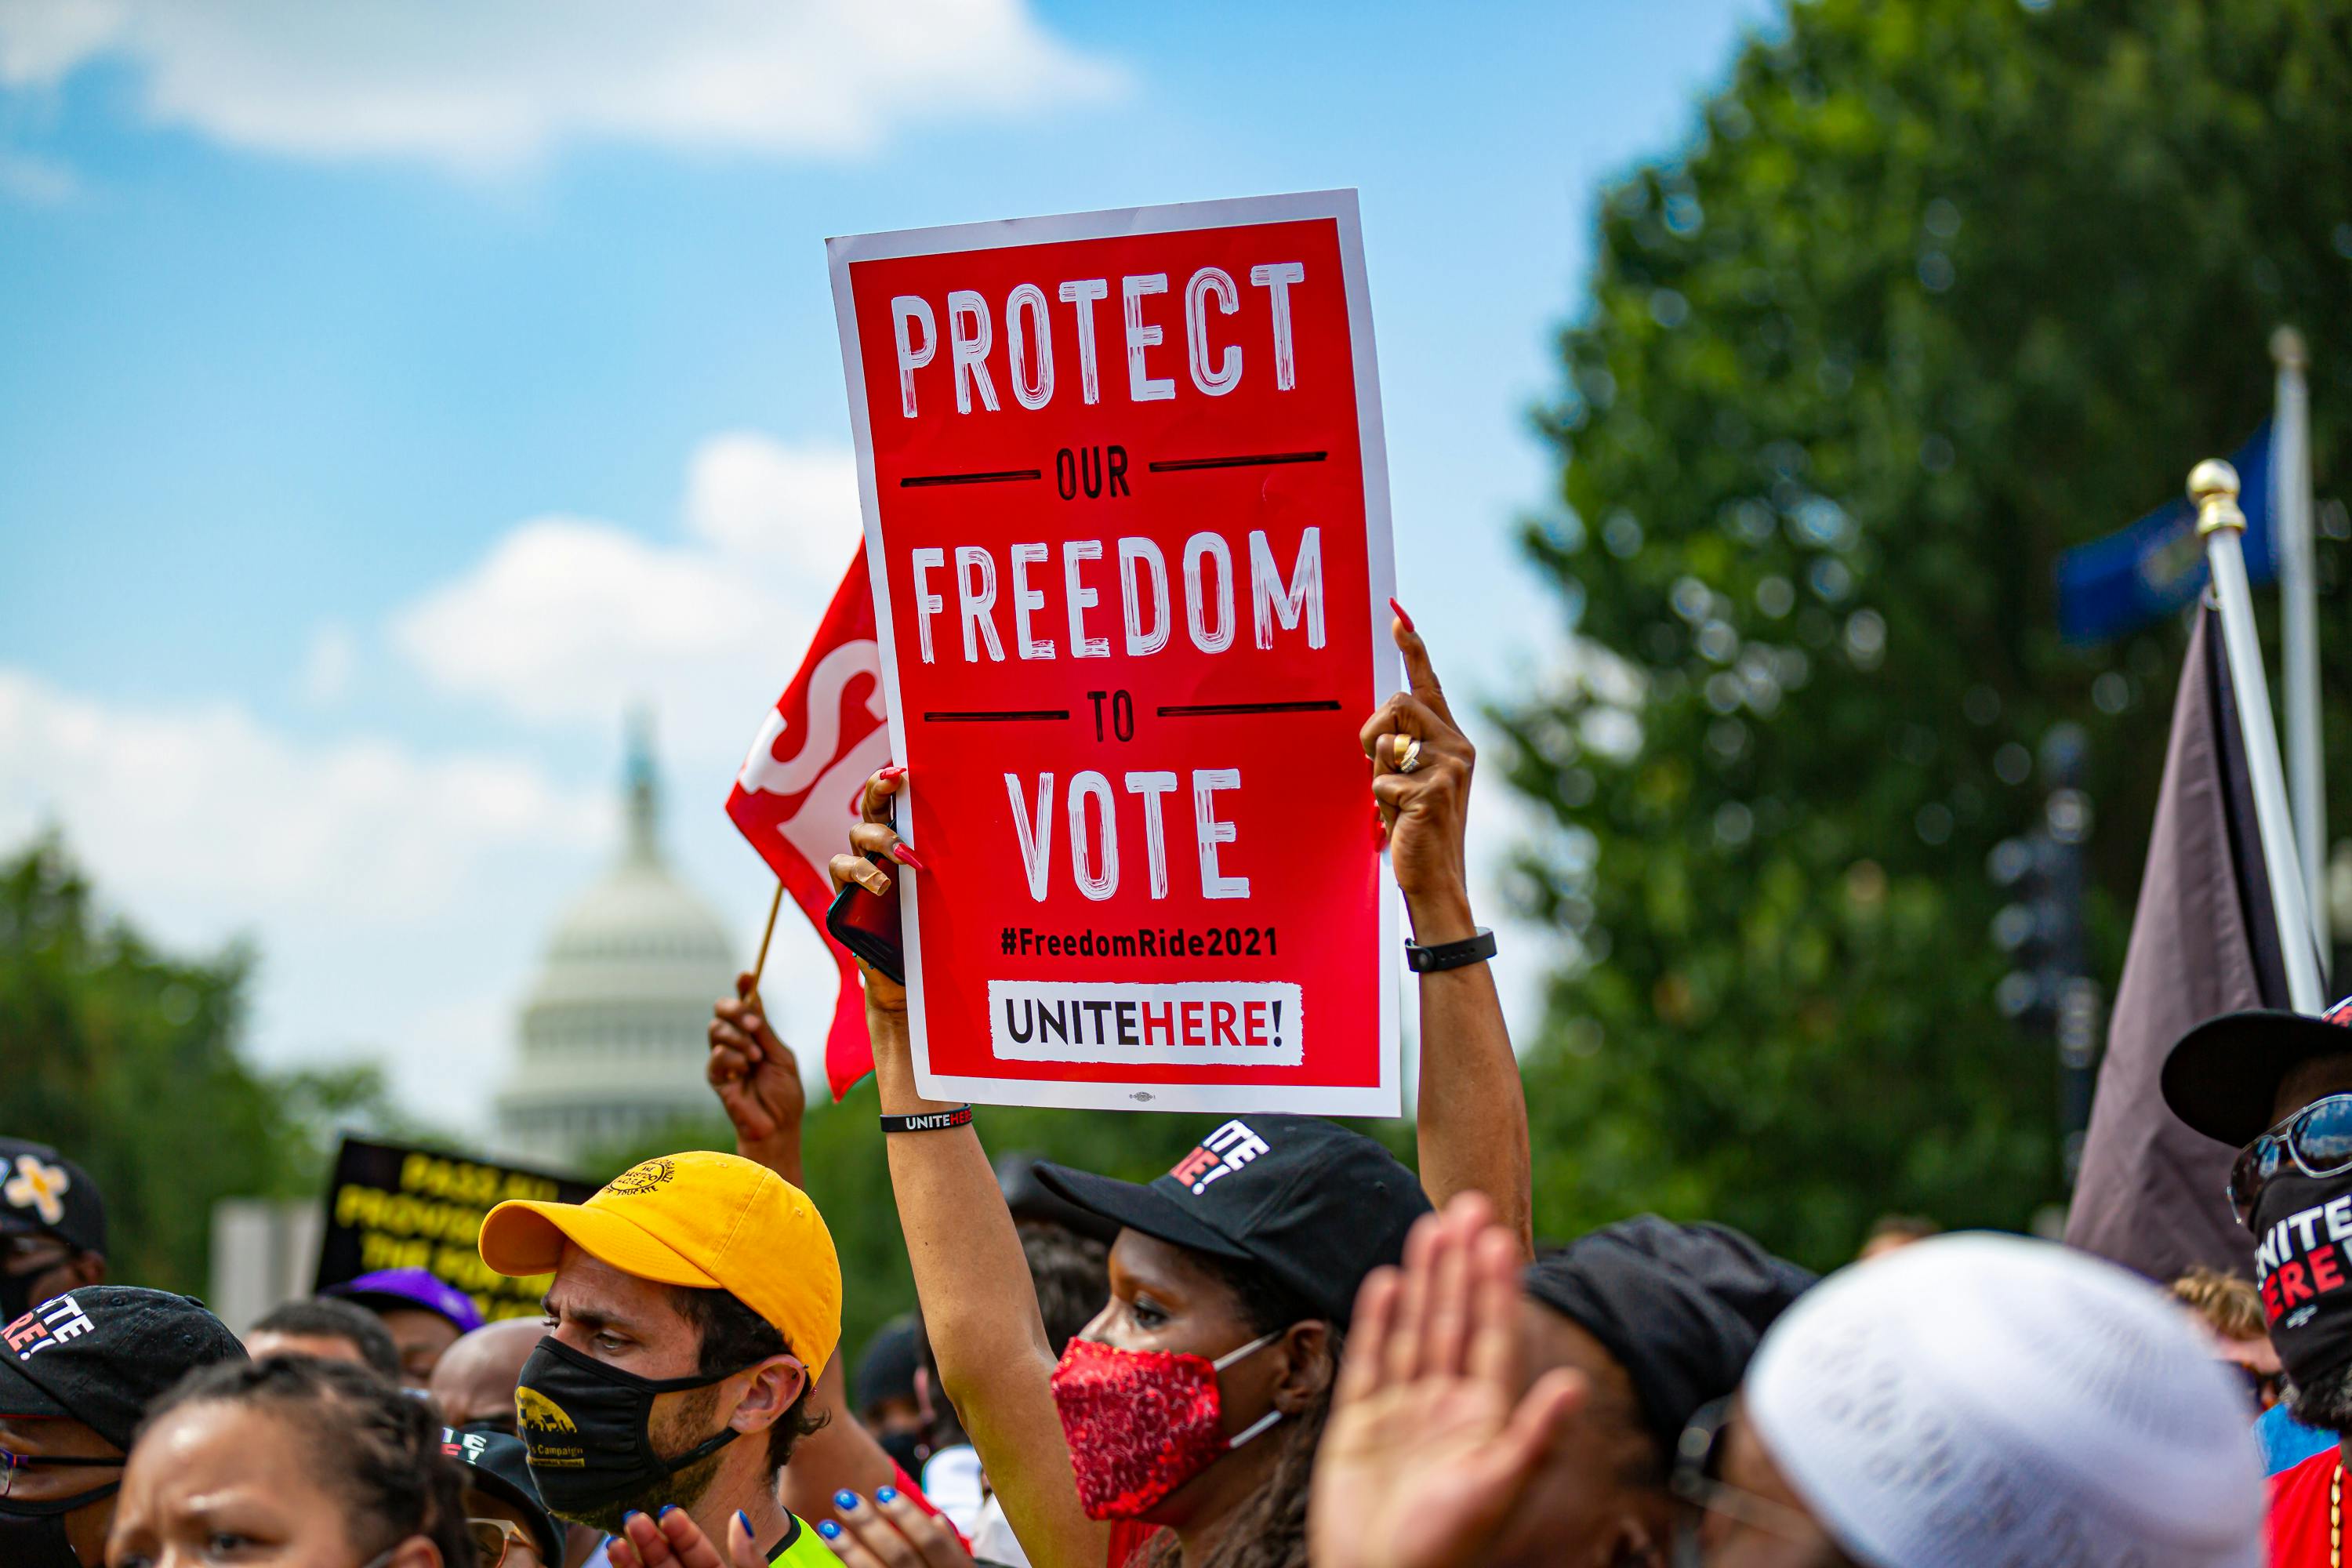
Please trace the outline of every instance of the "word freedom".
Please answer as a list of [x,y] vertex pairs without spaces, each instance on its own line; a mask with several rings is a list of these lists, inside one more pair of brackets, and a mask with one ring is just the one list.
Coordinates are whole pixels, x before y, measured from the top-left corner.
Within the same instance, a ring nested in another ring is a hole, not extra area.
[[[1214,397],[1232,393],[1243,381],[1245,353],[1229,322],[1213,322],[1211,314],[1229,318],[1243,312],[1243,296],[1231,273],[1212,265],[1194,271],[1181,291],[1190,382],[1199,393]],[[1056,392],[1054,315],[1043,288],[1025,281],[1010,289],[1003,309],[1007,378],[1014,401],[1031,412],[1047,407]],[[958,414],[1001,407],[989,362],[996,342],[995,321],[988,300],[975,289],[950,289],[945,296],[949,355]],[[1151,350],[1165,351],[1166,326],[1146,319],[1150,298],[1169,294],[1168,273],[1127,275],[1119,279],[1129,400],[1138,405],[1175,399],[1175,378],[1153,374]],[[1290,391],[1297,382],[1289,289],[1305,281],[1304,264],[1293,261],[1256,264],[1248,272],[1253,309],[1263,309],[1277,391]],[[890,306],[903,417],[918,418],[918,373],[934,364],[939,347],[938,311],[923,295],[894,295]],[[1082,401],[1090,405],[1101,402],[1097,310],[1109,296],[1107,278],[1063,280],[1056,290],[1074,331]]]
[[[1046,592],[1033,584],[1029,571],[1050,561],[1050,547],[1042,542],[1011,543],[1002,578],[993,551],[982,545],[956,545],[953,577],[963,662],[1003,662],[1007,656],[998,612],[1000,582],[1009,578],[1012,644],[1022,660],[1055,660],[1062,645],[1038,629],[1049,626]],[[1274,647],[1276,629],[1304,632],[1308,648],[1321,649],[1327,642],[1321,529],[1305,527],[1286,574],[1265,530],[1250,530],[1246,541],[1254,644],[1262,650]],[[1218,655],[1233,647],[1236,637],[1235,566],[1232,546],[1218,532],[1192,533],[1179,552],[1187,636],[1200,652]],[[1146,658],[1168,648],[1173,634],[1168,562],[1157,541],[1135,535],[1115,541],[1125,654]],[[1060,574],[1070,658],[1108,658],[1112,642],[1090,626],[1087,614],[1100,606],[1102,589],[1088,581],[1088,569],[1105,559],[1103,540],[1063,541]],[[947,570],[947,550],[924,546],[908,552],[922,662],[937,663],[933,620],[946,612],[945,595],[933,588],[931,574]]]

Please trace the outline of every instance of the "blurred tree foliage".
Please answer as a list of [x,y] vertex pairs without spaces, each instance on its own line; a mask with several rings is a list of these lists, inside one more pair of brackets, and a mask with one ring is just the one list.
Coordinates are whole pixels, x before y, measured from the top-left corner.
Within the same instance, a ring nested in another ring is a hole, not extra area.
[[[1641,1208],[1727,1219],[1819,1266],[1842,1261],[1874,1213],[1920,1209],[1948,1223],[2017,1226],[2061,1195],[2053,1049],[1998,1013],[1987,851],[2031,825],[2045,796],[2033,758],[2052,725],[2072,721],[2091,738],[2099,970],[2112,986],[2137,886],[2182,638],[2172,625],[2099,650],[2063,647],[2054,632],[2053,557],[2175,496],[2193,460],[2231,451],[2270,410],[2272,327],[2293,321],[2309,337],[2322,517],[2352,382],[2352,6],[2299,0],[1815,0],[1745,46],[1686,146],[1601,195],[1594,276],[1560,346],[1566,380],[1541,425],[1562,458],[1561,505],[1526,528],[1527,555],[1558,587],[1579,643],[1542,692],[1499,715],[1517,745],[1508,775],[1557,825],[1528,855],[1520,891],[1573,942],[1530,1064],[1539,1225],[1558,1236]],[[2343,626],[2337,544],[2321,540],[2322,626]],[[2352,637],[2331,637],[2328,686],[2352,690]],[[2331,734],[2331,776],[2352,776],[2345,726]]]
[[104,918],[90,886],[56,837],[42,837],[0,866],[0,1132],[49,1142],[86,1168],[106,1199],[112,1280],[205,1294],[212,1206],[218,1198],[244,1195],[312,1197],[320,1190],[336,1126],[361,1125],[407,1132],[388,1111],[384,1087],[374,1067],[271,1076],[255,1068],[237,1049],[252,955],[240,946],[206,960],[186,962],[160,952],[125,922]]

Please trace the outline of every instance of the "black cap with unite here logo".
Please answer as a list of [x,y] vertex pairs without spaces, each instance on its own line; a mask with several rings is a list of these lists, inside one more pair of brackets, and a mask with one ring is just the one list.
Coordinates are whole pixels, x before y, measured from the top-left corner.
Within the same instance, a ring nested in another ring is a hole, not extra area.
[[243,1345],[216,1317],[194,1299],[138,1287],[98,1285],[55,1296],[0,1330],[0,1415],[69,1418],[80,1422],[126,1451],[147,1404],[195,1367],[247,1358]]
[[1374,1268],[1400,1263],[1407,1230],[1432,1207],[1414,1174],[1370,1138],[1317,1118],[1270,1114],[1235,1118],[1217,1126],[1167,1173],[1140,1185],[1040,1162],[1034,1173],[1042,1185],[1079,1207],[1170,1244],[1232,1260],[1255,1263],[1335,1323],[1346,1325],[1360,1285]]

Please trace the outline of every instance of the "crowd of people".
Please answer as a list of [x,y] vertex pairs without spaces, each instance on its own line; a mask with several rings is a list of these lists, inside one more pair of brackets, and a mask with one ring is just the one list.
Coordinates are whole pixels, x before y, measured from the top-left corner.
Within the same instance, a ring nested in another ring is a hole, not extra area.
[[[709,1079],[738,1133],[735,1152],[684,1151],[627,1169],[582,1204],[511,1200],[489,1211],[478,1250],[499,1274],[548,1279],[543,1320],[482,1321],[472,1300],[419,1269],[381,1272],[269,1312],[241,1341],[195,1300],[109,1279],[100,1196],[71,1159],[38,1142],[0,1142],[0,1568],[735,1568],[845,1562],[856,1568],[1467,1568],[1471,1565],[2209,1568],[2259,1563],[2342,1568],[2342,1438],[2352,1432],[2352,1036],[2331,1021],[2252,1015],[2185,1039],[2166,1074],[2167,1100],[2189,1125],[2242,1148],[2231,1193],[2261,1244],[2261,1284],[2205,1272],[2163,1286],[2052,1243],[1892,1219],[1846,1268],[1820,1279],[1732,1228],[1636,1215],[1554,1247],[1537,1246],[1521,1079],[1486,964],[1417,974],[1421,1054],[1414,1167],[1360,1132],[1313,1118],[1254,1113],[1203,1124],[1192,1154],[1142,1184],[982,1148],[982,1122],[917,1092],[901,987],[866,973],[888,1167],[919,1302],[844,1364],[841,1268],[801,1159],[802,1077],[746,975],[709,1024]],[[1476,937],[1464,847],[1474,758],[1409,620],[1398,618],[1409,684],[1363,727],[1372,797],[1418,944]],[[877,890],[918,867],[891,826],[902,769],[873,777],[834,876]]]

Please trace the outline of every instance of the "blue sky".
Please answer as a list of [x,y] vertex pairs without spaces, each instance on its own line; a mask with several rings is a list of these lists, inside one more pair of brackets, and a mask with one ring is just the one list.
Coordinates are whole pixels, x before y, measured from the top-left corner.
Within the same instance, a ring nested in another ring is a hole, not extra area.
[[[1339,184],[1360,189],[1389,433],[1401,583],[1454,689],[1509,693],[1559,650],[1559,614],[1511,549],[1513,520],[1544,505],[1552,479],[1524,411],[1551,388],[1550,335],[1578,298],[1597,182],[1678,144],[1765,0],[1583,0],[1570,5],[1119,7],[936,0],[877,9],[709,0],[651,8],[603,0],[302,6],[132,0],[114,8],[0,10],[0,848],[58,823],[116,905],[174,943],[205,949],[244,931],[263,952],[252,1039],[271,1063],[383,1053],[410,1102],[462,1127],[505,1071],[512,1014],[548,922],[610,854],[623,705],[643,696],[659,708],[674,858],[751,946],[768,883],[719,811],[728,780],[854,542],[843,392],[821,241],[830,234]],[[801,1038],[821,1034],[826,985],[765,993]],[[1540,943],[1528,934],[1505,974],[1519,1023],[1529,1026]],[[1518,827],[1491,787],[1479,837],[1489,862]],[[780,939],[787,975],[818,976],[813,939]]]

